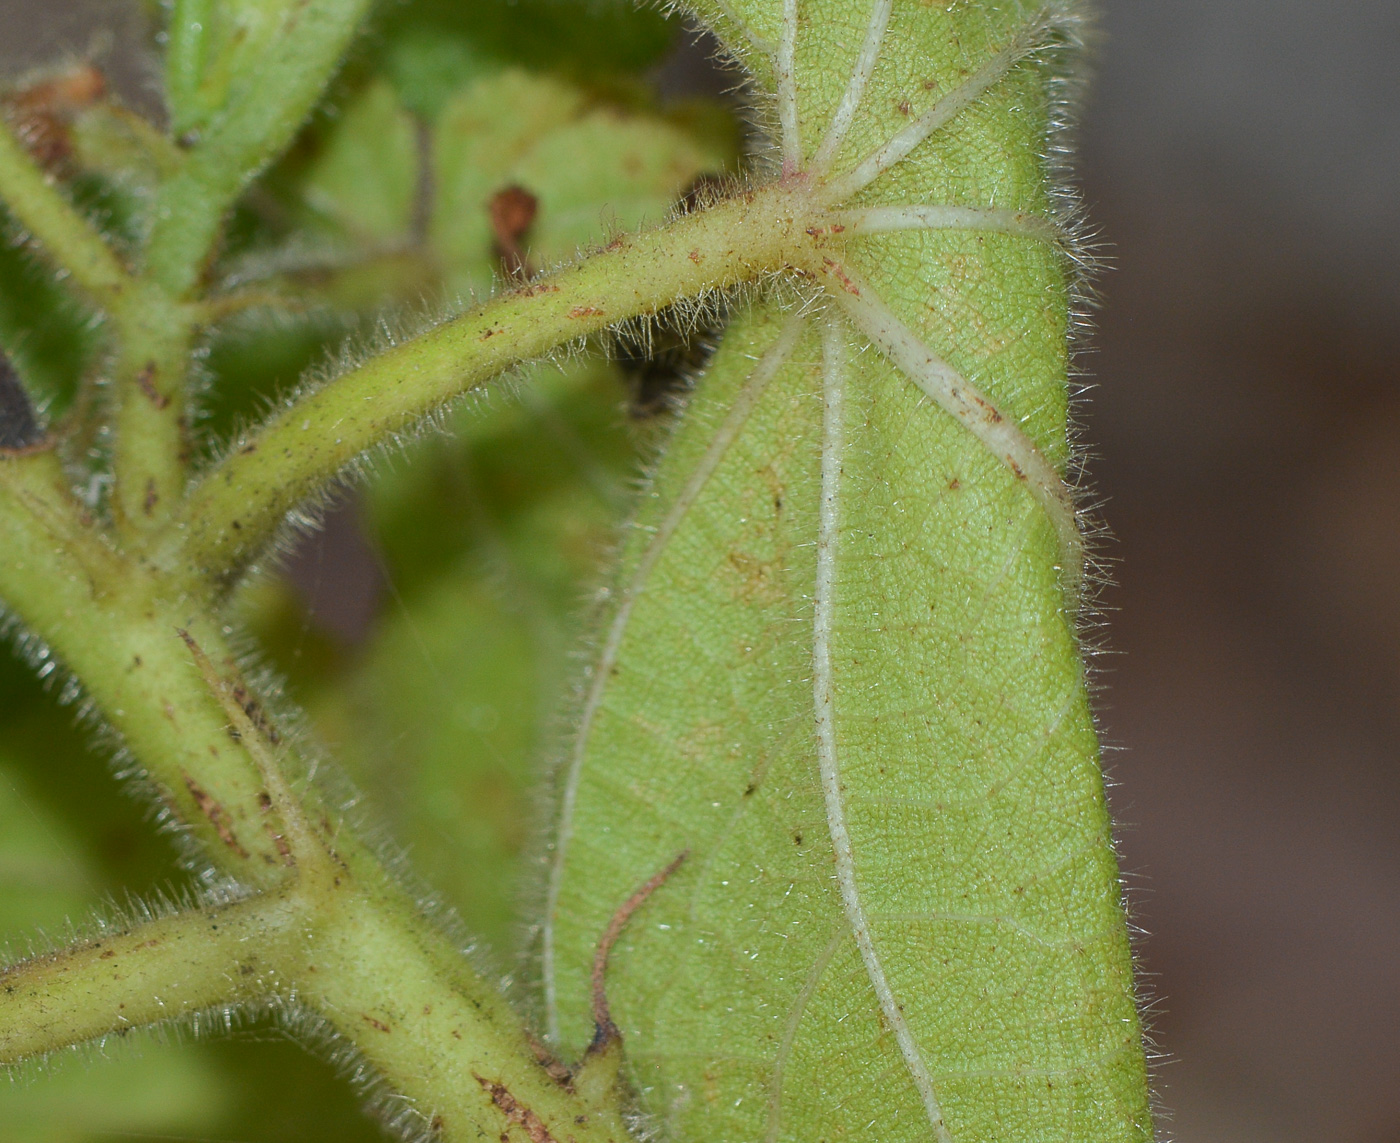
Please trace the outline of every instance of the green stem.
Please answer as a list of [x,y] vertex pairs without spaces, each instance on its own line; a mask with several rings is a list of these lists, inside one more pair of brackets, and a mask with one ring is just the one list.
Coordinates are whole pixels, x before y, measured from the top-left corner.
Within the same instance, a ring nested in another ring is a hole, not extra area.
[[202,137],[178,173],[161,187],[155,211],[155,223],[146,253],[146,273],[174,298],[190,297],[215,246],[224,216],[253,177],[290,142],[321,96],[370,8],[370,0],[304,0],[287,6],[282,28],[270,39],[265,53],[241,76],[223,108],[210,118]]
[[179,138],[202,123],[207,111],[200,97],[213,21],[215,16],[210,0],[175,0],[171,9],[165,63],[166,98],[172,135]]
[[276,885],[285,875],[277,825],[262,810],[259,797],[267,792],[255,760],[230,734],[227,713],[206,686],[178,632],[188,628],[209,656],[236,676],[236,663],[217,620],[172,587],[112,550],[85,524],[81,508],[68,497],[57,461],[50,453],[0,459],[0,597],[82,682],[126,747],[140,760],[157,798],[202,844],[204,855],[227,873],[250,885]]
[[[239,674],[218,625],[171,585],[124,559],[93,535],[65,491],[57,459],[44,453],[0,458],[0,595],[82,680],[106,719],[145,765],[158,796],[198,839],[204,856],[225,873],[266,891],[266,909],[292,902],[296,924],[249,902],[245,932],[249,947],[274,958],[264,984],[294,982],[297,994],[359,1048],[392,1086],[432,1112],[444,1139],[530,1138],[534,1126],[579,1143],[621,1143],[627,1137],[618,1109],[574,1095],[542,1069],[516,1014],[422,914],[366,845],[328,813],[314,786],[292,793],[283,773],[285,755]],[[268,988],[245,993],[227,988],[228,956],[192,965],[196,943],[157,945],[141,971],[103,977],[101,951],[85,947],[29,966],[14,1018],[0,1004],[0,1026],[15,1025],[13,1044],[0,1039],[1,1063],[114,1030],[122,1017],[139,1022],[198,1010],[211,1004],[266,997]],[[171,933],[203,936],[198,919],[163,924]],[[61,1018],[44,1024],[32,1016],[52,1002]],[[189,985],[171,993],[168,974],[177,968]],[[281,939],[293,929],[303,935],[294,955]],[[98,998],[99,1011],[84,1010],[84,996]],[[140,947],[140,941],[120,946],[117,956]]]
[[[579,1143],[623,1143],[630,1138],[616,1103],[588,1100],[549,1075],[523,1029],[520,1018],[440,935],[426,927],[410,902],[393,896],[381,899],[357,892],[339,901],[318,901],[316,938],[299,994],[363,1052],[393,1089],[412,1100],[444,1140],[536,1139],[524,1119],[527,1113],[555,1140],[575,1139]],[[507,1110],[512,1104],[518,1109],[514,1120]]]
[[289,511],[324,488],[361,454],[396,437],[457,396],[518,364],[629,318],[653,312],[675,302],[780,271],[815,240],[808,236],[811,202],[806,196],[774,188],[746,194],[656,230],[617,239],[601,252],[557,274],[499,298],[375,358],[306,395],[239,440],[191,492],[162,551],[162,560],[185,559],[192,570],[218,583],[229,584],[268,546]]
[[8,126],[0,123],[0,198],[16,220],[39,242],[52,263],[100,308],[110,313],[120,308],[133,287],[132,279],[97,230],[78,212],[27,152]]
[[122,308],[120,345],[115,367],[117,399],[113,464],[115,521],[123,534],[128,536],[151,530],[168,521],[184,491],[187,477],[188,445],[186,437],[187,371],[199,311],[194,306],[170,302],[164,294],[141,281],[140,295]]
[[156,919],[119,934],[105,935],[53,953],[27,959],[0,971],[0,1066],[11,1065],[67,1047],[146,1026],[168,1023],[212,1007],[253,1001],[288,992],[289,971],[304,931],[296,900],[285,891],[218,908],[207,908]]

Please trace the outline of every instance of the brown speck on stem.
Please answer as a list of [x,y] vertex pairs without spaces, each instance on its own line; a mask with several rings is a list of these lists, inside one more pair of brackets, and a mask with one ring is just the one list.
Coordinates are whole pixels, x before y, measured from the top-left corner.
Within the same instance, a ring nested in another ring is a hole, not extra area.
[[[523,1128],[532,1143],[558,1143],[539,1116],[519,1101],[504,1084],[487,1079],[477,1073],[473,1073],[475,1079],[488,1094],[495,1105],[503,1114],[508,1124]],[[509,1139],[508,1135],[503,1135],[502,1139]]]
[[588,1049],[589,1054],[600,1051],[621,1039],[621,1033],[611,1019],[606,994],[605,981],[608,959],[613,946],[631,917],[650,896],[671,877],[690,854],[687,848],[681,851],[671,862],[642,885],[615,913],[597,945],[591,973],[592,1009],[595,1025],[594,1038]]
[[153,362],[147,362],[145,366],[137,373],[136,380],[138,386],[143,394],[157,410],[163,410],[169,406],[170,402],[169,397],[159,391],[155,383],[155,379],[157,375],[157,365]]
[[227,814],[221,805],[190,776],[186,773],[184,780],[186,786],[200,811],[211,824],[222,842],[240,857],[245,859],[249,857],[249,853],[238,840]]
[[546,1045],[527,1028],[525,1031],[526,1039],[532,1053],[551,1078],[558,1084],[568,1090],[572,1091],[572,1071],[550,1052]]

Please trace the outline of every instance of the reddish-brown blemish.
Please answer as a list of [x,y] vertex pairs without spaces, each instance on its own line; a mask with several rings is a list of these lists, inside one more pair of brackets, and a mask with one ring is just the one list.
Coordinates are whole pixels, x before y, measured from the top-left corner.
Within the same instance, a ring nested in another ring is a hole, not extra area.
[[599,308],[591,306],[576,306],[569,311],[567,316],[572,319],[577,319],[602,315],[604,311]]
[[236,837],[228,816],[222,806],[189,775],[184,775],[184,781],[200,812],[210,821],[221,841],[239,856],[246,859],[250,855]]
[[155,378],[157,374],[157,368],[155,362],[149,362],[136,374],[136,382],[141,391],[157,410],[163,410],[168,407],[170,401],[169,397],[159,392],[155,384]]
[[519,1101],[504,1084],[489,1080],[473,1072],[475,1079],[491,1097],[492,1101],[503,1114],[508,1124],[523,1128],[532,1143],[558,1143],[539,1116]]
[[388,1034],[391,1030],[389,1025],[366,1014],[362,1014],[362,1020],[380,1032]]
[[860,290],[846,274],[840,265],[830,258],[823,257],[823,261],[828,273],[834,275],[840,282],[845,291],[855,296],[860,296]]

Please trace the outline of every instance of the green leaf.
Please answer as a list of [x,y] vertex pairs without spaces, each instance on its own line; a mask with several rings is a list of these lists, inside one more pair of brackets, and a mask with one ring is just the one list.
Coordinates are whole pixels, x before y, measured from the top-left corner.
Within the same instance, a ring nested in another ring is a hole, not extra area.
[[415,126],[410,115],[403,110],[390,83],[379,79],[369,84],[344,108],[332,132],[305,172],[301,193],[308,204],[362,242],[384,244],[408,241],[418,186],[418,157]]
[[689,858],[631,922],[613,953],[607,988],[641,1102],[671,1140],[1146,1140],[1152,1136],[1126,929],[1075,622],[1082,559],[1065,469],[1067,278],[1046,167],[1054,65],[1045,49],[1074,38],[1073,10],[1020,4],[876,4],[863,11],[836,0],[736,0],[700,10],[774,98],[778,174],[837,210],[821,271],[739,316],[694,398],[630,536],[580,715],[581,738],[560,779],[562,808],[542,943],[547,1024],[567,1053],[580,1053],[593,1035],[589,982],[595,947],[618,907],[681,850]]
[[694,178],[702,173],[731,167],[733,155],[721,146],[697,137],[659,116],[629,112],[614,105],[598,104],[576,85],[509,68],[473,83],[447,103],[435,127],[434,158],[435,199],[430,226],[431,244],[448,268],[448,286],[460,294],[488,289],[495,266],[494,239],[489,209],[493,194],[518,185],[538,199],[538,217],[526,235],[527,250],[536,269],[573,257],[586,244],[597,241],[609,230],[636,228],[643,220],[658,221]]
[[365,515],[380,546],[390,583],[383,615],[351,668],[322,679],[308,705],[318,730],[410,851],[415,871],[458,913],[468,932],[502,955],[514,950],[520,927],[520,858],[534,827],[533,780],[553,734],[550,705],[566,680],[567,652],[579,636],[583,587],[592,578],[619,520],[625,484],[634,463],[633,447],[616,414],[620,388],[612,371],[599,363],[534,378],[528,396],[485,411],[468,409],[456,418],[454,436],[426,441],[413,450],[413,462],[382,474],[369,485]]
[[675,39],[676,26],[659,13],[618,0],[452,0],[417,0],[383,10],[377,31],[383,68],[399,89],[407,105],[419,114],[432,119],[464,82],[513,65],[552,71],[581,81],[604,81],[640,70],[657,61]]

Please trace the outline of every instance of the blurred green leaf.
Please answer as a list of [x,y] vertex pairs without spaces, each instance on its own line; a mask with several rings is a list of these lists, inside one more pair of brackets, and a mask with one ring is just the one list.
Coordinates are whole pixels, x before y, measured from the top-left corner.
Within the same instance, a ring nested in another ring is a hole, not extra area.
[[516,0],[512,4],[488,0],[418,0],[386,9],[380,23],[380,65],[398,87],[407,105],[421,115],[433,118],[463,83],[508,65],[519,65],[590,81],[637,72],[657,62],[673,43],[678,28],[655,10],[636,7],[624,0]]
[[408,241],[418,183],[418,157],[413,118],[402,108],[390,83],[376,79],[347,104],[321,150],[307,166],[301,193],[305,202],[362,242],[383,244]]

